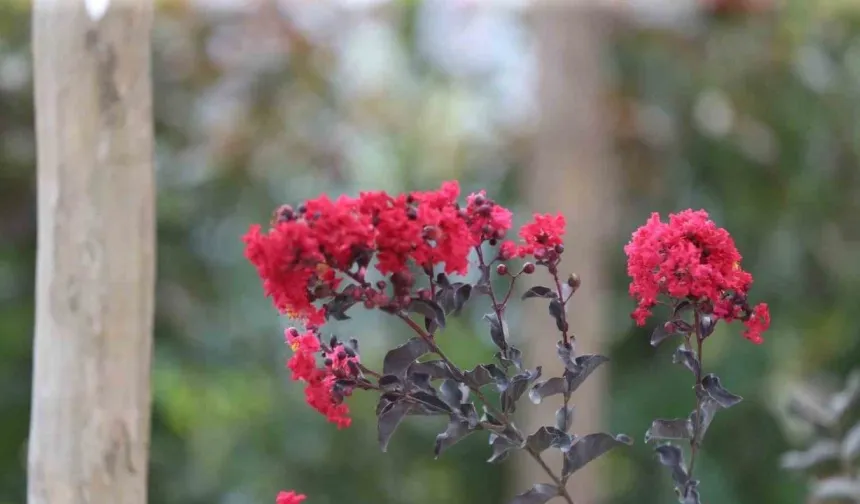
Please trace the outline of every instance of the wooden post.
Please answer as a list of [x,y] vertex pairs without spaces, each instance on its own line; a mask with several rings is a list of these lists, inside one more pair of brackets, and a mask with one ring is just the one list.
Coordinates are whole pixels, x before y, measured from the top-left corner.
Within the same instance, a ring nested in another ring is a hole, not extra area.
[[[569,4],[547,1],[537,3],[532,10],[538,45],[539,76],[538,93],[540,119],[536,139],[533,166],[524,182],[527,200],[534,212],[564,212],[568,222],[563,263],[560,269],[563,273],[576,272],[582,278],[582,286],[572,300],[568,315],[571,331],[577,336],[576,349],[578,353],[601,353],[608,279],[605,262],[607,241],[612,236],[618,203],[614,191],[614,167],[611,142],[603,106],[602,52],[610,18],[606,7],[587,2]],[[556,357],[555,345],[558,338],[555,326],[546,311],[546,306],[535,303],[526,305],[525,322],[528,326],[527,355],[549,375],[560,376],[562,369]],[[573,395],[572,402],[576,407],[573,432],[584,434],[607,429],[601,414],[606,391],[605,382],[606,368],[598,371]],[[600,466],[599,460],[573,476],[567,485],[576,503],[597,504],[601,496],[595,465]],[[532,432],[542,425],[552,422],[559,401],[548,400],[538,407],[523,408],[528,432]],[[548,482],[540,469],[524,456],[519,491],[536,482]],[[560,457],[547,455],[553,468],[560,468]]]
[[150,374],[154,296],[155,230],[152,99],[150,60],[151,0],[86,0],[35,0],[33,6],[33,42],[38,159],[38,241],[34,370],[28,468],[28,504],[145,504],[151,403]]

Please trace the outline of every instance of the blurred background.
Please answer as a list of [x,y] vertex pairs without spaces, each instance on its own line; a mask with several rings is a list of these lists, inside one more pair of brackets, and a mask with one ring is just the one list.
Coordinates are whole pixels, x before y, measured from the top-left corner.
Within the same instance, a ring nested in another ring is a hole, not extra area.
[[[795,441],[779,413],[785,393],[794,382],[824,375],[838,381],[860,358],[856,311],[860,295],[860,3],[851,1],[637,0],[582,10],[586,25],[601,27],[582,34],[596,58],[563,59],[564,41],[537,48],[545,30],[566,31],[564,24],[537,23],[532,12],[518,3],[461,0],[316,2],[215,0],[159,1],[153,39],[158,193],[158,272],[150,499],[153,504],[235,504],[271,502],[277,489],[294,487],[310,495],[310,504],[375,503],[381,504],[498,503],[518,489],[507,483],[522,464],[486,465],[486,439],[475,435],[434,462],[431,448],[440,424],[413,419],[401,425],[386,455],[377,450],[372,398],[359,395],[350,400],[356,419],[352,428],[338,432],[303,404],[302,388],[289,382],[282,331],[286,323],[263,297],[258,279],[243,257],[240,236],[252,222],[267,222],[274,206],[315,196],[376,188],[397,191],[433,188],[442,180],[459,179],[467,192],[485,188],[525,219],[534,209],[550,210],[538,191],[523,189],[534,175],[552,181],[559,164],[534,162],[536,145],[565,141],[565,130],[540,128],[540,111],[564,106],[595,115],[608,161],[584,168],[612,185],[611,196],[597,203],[612,217],[605,249],[606,295],[601,298],[601,344],[612,360],[598,405],[611,431],[632,434],[637,444],[602,461],[599,487],[608,504],[672,503],[670,482],[640,439],[653,418],[683,416],[692,408],[683,370],[669,365],[671,346],[654,351],[648,344],[650,329],[632,325],[622,245],[650,213],[702,207],[733,234],[755,279],[753,297],[770,303],[774,323],[763,347],[743,341],[738,327],[723,327],[709,342],[708,366],[747,401],[715,421],[698,465],[710,503],[804,503],[804,482],[779,470],[778,456]],[[25,503],[26,440],[29,419],[36,233],[35,155],[28,2],[0,0],[0,504]],[[456,360],[468,365],[491,354],[478,309],[448,329],[443,340]],[[405,334],[376,315],[361,315],[355,323],[332,330],[360,338],[365,359],[373,360]],[[538,69],[568,64],[569,85],[557,86]],[[588,288],[589,263],[576,266]],[[576,211],[575,198],[562,209]],[[586,225],[603,229],[600,218]]]

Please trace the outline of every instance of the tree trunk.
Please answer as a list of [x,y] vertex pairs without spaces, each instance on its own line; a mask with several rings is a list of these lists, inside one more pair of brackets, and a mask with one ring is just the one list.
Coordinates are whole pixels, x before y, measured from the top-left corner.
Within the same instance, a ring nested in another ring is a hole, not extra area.
[[145,504],[151,405],[150,384],[155,262],[155,220],[150,56],[151,0],[124,0],[108,6],[107,0],[80,2],[53,0],[35,0],[32,17],[38,159],[38,241],[34,371],[28,469],[28,503],[33,504]]
[[[532,11],[538,44],[539,78],[538,89],[540,118],[535,143],[535,159],[524,185],[530,207],[538,212],[563,212],[567,219],[564,259],[559,271],[579,273],[583,284],[571,301],[568,317],[571,330],[576,336],[577,354],[601,352],[604,310],[609,284],[605,261],[608,240],[612,235],[617,198],[614,192],[614,162],[602,102],[602,92],[607,88],[602,79],[601,53],[609,19],[607,10],[590,3],[567,5],[560,2],[537,3]],[[560,338],[544,304],[535,303],[526,305],[525,323],[529,327],[527,344],[528,352],[548,375],[561,376],[562,368],[556,357],[555,343]],[[605,429],[601,411],[604,398],[606,368],[597,372],[573,395],[572,402],[576,407],[573,431],[581,435]],[[594,463],[574,475],[568,485],[577,504],[595,504],[602,500]],[[552,424],[559,401],[548,400],[537,407],[524,408],[529,416],[525,420],[529,433],[544,424]],[[549,482],[538,466],[524,457],[520,492],[536,482]],[[560,456],[549,455],[551,466],[560,469]]]

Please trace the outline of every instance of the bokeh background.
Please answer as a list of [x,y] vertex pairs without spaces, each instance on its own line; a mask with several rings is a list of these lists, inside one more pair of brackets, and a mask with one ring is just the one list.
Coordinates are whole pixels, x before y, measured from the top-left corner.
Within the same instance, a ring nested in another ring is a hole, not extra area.
[[[150,499],[153,504],[236,504],[268,502],[279,488],[300,487],[317,504],[499,503],[512,491],[504,483],[516,465],[488,466],[486,442],[477,435],[434,462],[431,446],[439,424],[412,420],[400,427],[386,455],[377,451],[372,401],[359,395],[352,400],[357,419],[351,429],[337,432],[303,404],[302,389],[289,383],[281,334],[284,324],[264,298],[238,238],[252,222],[266,222],[275,205],[318,195],[376,188],[398,191],[433,187],[442,180],[458,178],[467,191],[483,188],[526,215],[534,204],[520,188],[531,162],[539,99],[535,26],[522,6],[472,1],[259,2],[159,1],[153,41],[158,178],[158,272]],[[756,348],[740,338],[737,328],[721,329],[709,342],[709,365],[747,402],[717,418],[699,466],[711,503],[804,503],[804,482],[779,470],[777,457],[795,441],[780,417],[781,402],[792,382],[823,376],[840,377],[860,361],[860,340],[856,318],[860,289],[860,4],[848,1],[638,1],[619,13],[600,46],[610,140],[617,157],[617,223],[610,260],[612,288],[606,320],[608,351],[612,359],[604,410],[610,429],[635,435],[638,444],[601,466],[609,503],[625,504],[671,503],[671,487],[640,437],[654,416],[684,416],[691,406],[679,382],[682,372],[666,364],[671,348],[655,351],[647,344],[650,328],[637,328],[630,322],[622,244],[650,212],[703,207],[733,234],[755,279],[754,296],[770,303],[774,321],[765,345]],[[25,503],[26,440],[29,418],[36,234],[32,88],[28,2],[0,0],[0,504]],[[478,311],[450,328],[444,340],[456,359],[468,362],[489,354]],[[344,330],[361,340],[365,358],[374,359],[403,334],[377,316],[364,315]]]

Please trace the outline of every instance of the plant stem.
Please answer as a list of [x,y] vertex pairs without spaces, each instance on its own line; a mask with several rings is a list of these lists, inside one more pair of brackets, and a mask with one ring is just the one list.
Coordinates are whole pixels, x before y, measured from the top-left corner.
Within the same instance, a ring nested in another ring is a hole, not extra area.
[[529,448],[527,451],[553,481],[560,491],[560,496],[569,504],[574,504],[574,502],[568,491],[564,482],[554,474],[551,468],[545,462],[540,454]]
[[567,316],[566,309],[566,304],[567,300],[563,298],[563,290],[561,284],[561,282],[558,277],[558,272],[553,268],[551,271],[554,281],[559,303],[560,301],[562,307],[561,316],[563,323],[563,332],[562,330],[563,341],[565,345],[569,345],[570,338],[568,334],[569,326],[565,316]]
[[704,364],[702,352],[703,346],[703,340],[701,336],[701,331],[700,316],[697,308],[694,312],[694,325],[697,347],[697,357],[699,364],[696,375],[696,388],[694,389],[696,397],[695,420],[693,427],[693,436],[690,442],[691,450],[690,462],[687,471],[690,478],[692,479],[698,449],[699,437],[699,432],[701,428],[701,400],[699,396],[698,389],[701,385],[702,381],[702,371]]
[[[525,440],[522,435],[505,413],[495,407],[486,397],[480,389],[471,385],[465,378],[464,374],[444,353],[435,342],[432,336],[425,331],[421,326],[404,314],[398,312],[397,316],[402,320],[430,346],[432,352],[436,354],[448,367],[457,380],[467,385],[473,393],[495,417],[504,423],[506,429],[517,434],[519,444],[523,444]],[[562,481],[545,462],[541,454],[526,446],[526,451],[530,454],[552,480],[559,490],[561,497],[569,504],[574,504],[573,500]],[[498,310],[496,314],[500,316]]]

